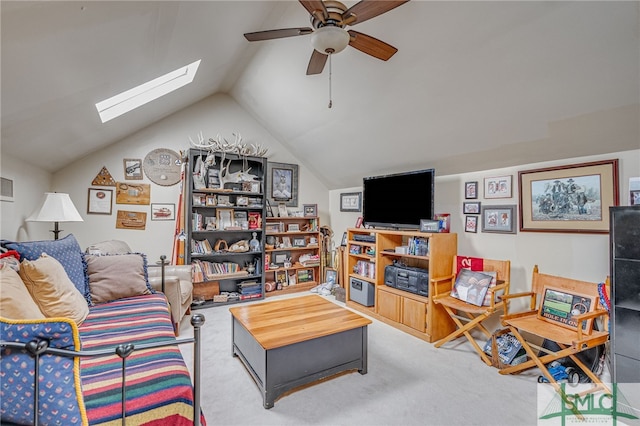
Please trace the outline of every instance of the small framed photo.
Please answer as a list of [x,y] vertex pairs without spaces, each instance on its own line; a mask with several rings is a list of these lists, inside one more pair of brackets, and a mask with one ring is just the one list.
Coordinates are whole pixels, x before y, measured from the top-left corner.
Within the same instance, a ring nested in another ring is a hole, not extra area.
[[336,269],[332,268],[326,268],[325,273],[325,282],[328,283],[332,283],[337,284],[338,282],[338,274]]
[[124,176],[126,180],[140,180],[143,178],[142,165],[142,159],[135,159],[125,158],[123,160],[124,172]]
[[466,214],[480,214],[481,208],[481,203],[479,202],[464,202],[463,205],[463,213]]
[[104,189],[88,188],[88,195],[87,214],[101,214],[112,215],[112,207],[113,191],[109,189]]
[[236,205],[239,206],[248,206],[249,202],[249,198],[246,196],[237,196],[236,199]]
[[363,224],[363,217],[361,216],[362,217],[358,217],[357,222],[356,220],[355,228],[360,228]]
[[288,224],[287,228],[287,232],[298,232],[300,231],[300,227],[299,224]]
[[288,212],[287,207],[285,203],[279,203],[278,206],[278,211],[279,217],[288,217]]
[[340,193],[340,211],[353,212],[360,212],[362,209],[362,192],[357,192],[353,193]]
[[341,245],[342,247],[346,247],[347,243],[347,232],[343,232],[342,240],[341,241]]
[[230,206],[233,204],[231,204],[229,195],[218,195],[217,198],[217,204],[220,206]]
[[290,255],[291,256],[289,251],[283,251],[281,252],[277,252],[273,254],[273,263],[274,263],[278,265],[283,266],[285,262],[286,262],[290,259]]
[[282,237],[282,245],[284,248],[288,248],[292,247],[291,239],[288,237]]
[[276,233],[280,232],[280,228],[278,223],[266,223],[265,227],[265,231],[268,233]]
[[482,224],[482,232],[506,233],[511,234],[516,233],[516,205],[506,205],[496,206],[483,206],[481,210]]
[[477,199],[478,197],[478,184],[477,180],[472,182],[465,182],[465,199]]
[[300,269],[297,271],[297,275],[298,283],[302,283],[309,282],[314,280],[314,273],[313,269]]
[[219,230],[224,230],[232,226],[234,222],[234,209],[217,209],[216,214],[216,219],[217,225]]
[[216,206],[217,204],[217,200],[216,195],[206,195],[205,201],[205,205],[208,206]]
[[478,216],[466,216],[465,223],[465,232],[476,233],[477,233],[477,230]]
[[306,241],[305,237],[294,237],[292,241],[293,247],[306,247]]
[[303,205],[304,215],[306,217],[313,217],[317,216],[317,204],[305,204]]
[[507,198],[512,198],[512,175],[504,176],[486,178],[484,180],[484,198],[488,199]]
[[157,220],[155,221],[164,220],[175,220],[175,204],[157,203],[151,203],[151,220]]
[[206,196],[203,194],[194,193],[192,196],[192,205],[197,207],[200,206],[205,206],[206,204]]
[[440,221],[439,220],[435,220],[421,219],[420,222],[420,231],[423,232],[439,232],[440,225]]

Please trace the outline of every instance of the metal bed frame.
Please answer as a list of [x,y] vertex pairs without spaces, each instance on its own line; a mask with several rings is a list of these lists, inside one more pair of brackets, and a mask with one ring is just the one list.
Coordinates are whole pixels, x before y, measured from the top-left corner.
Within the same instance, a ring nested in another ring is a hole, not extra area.
[[[200,391],[201,363],[201,328],[205,322],[204,314],[193,314],[190,322],[194,329],[194,338],[183,338],[136,345],[131,343],[120,344],[108,349],[96,350],[82,350],[78,351],[54,348],[50,348],[48,340],[34,339],[28,342],[11,342],[0,340],[0,348],[24,349],[34,360],[34,426],[39,426],[39,361],[41,355],[50,354],[71,358],[82,357],[98,357],[116,354],[122,359],[122,382],[121,386],[122,400],[122,425],[126,426],[126,360],[136,350],[148,349],[194,343],[193,358],[193,412],[194,426],[200,426],[201,422]],[[162,278],[162,289],[164,293],[165,274],[164,276],[165,256],[161,256]]]

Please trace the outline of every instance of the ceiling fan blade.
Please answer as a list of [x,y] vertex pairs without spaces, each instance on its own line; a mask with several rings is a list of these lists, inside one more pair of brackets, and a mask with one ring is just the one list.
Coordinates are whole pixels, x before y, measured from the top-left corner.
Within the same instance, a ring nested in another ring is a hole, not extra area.
[[306,75],[313,75],[322,73],[325,65],[328,58],[328,55],[323,54],[314,49],[308,65]]
[[291,28],[270,30],[248,33],[243,34],[248,41],[259,41],[290,37],[310,34],[314,31],[308,27],[303,27],[301,28]]
[[328,13],[326,8],[324,2],[320,0],[298,0],[308,12],[312,16],[316,17],[318,19],[323,23],[325,23],[328,17]]
[[382,60],[386,61],[392,57],[397,52],[396,48],[382,41],[370,36],[353,30],[348,30],[351,38],[349,45],[367,54]]
[[354,25],[365,21],[387,12],[409,1],[410,0],[381,1],[383,0],[362,0],[353,6],[345,11],[342,16],[343,18],[342,24],[347,25]]

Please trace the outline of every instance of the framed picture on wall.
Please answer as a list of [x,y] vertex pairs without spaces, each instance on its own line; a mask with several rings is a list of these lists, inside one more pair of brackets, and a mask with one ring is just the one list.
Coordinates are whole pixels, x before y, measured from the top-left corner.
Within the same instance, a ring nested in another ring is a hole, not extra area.
[[112,207],[113,191],[109,189],[88,188],[88,195],[87,214],[101,214],[112,215]]
[[488,199],[505,198],[512,198],[512,175],[504,176],[485,178],[484,181],[484,198]]
[[618,159],[522,171],[519,172],[520,214],[521,218],[520,231],[602,233],[609,233],[609,207],[619,205]]
[[493,205],[491,206],[483,206],[481,215],[482,219],[482,232],[507,233],[511,234],[516,233],[516,205]]
[[465,199],[477,199],[478,197],[478,184],[477,180],[472,182],[465,182]]

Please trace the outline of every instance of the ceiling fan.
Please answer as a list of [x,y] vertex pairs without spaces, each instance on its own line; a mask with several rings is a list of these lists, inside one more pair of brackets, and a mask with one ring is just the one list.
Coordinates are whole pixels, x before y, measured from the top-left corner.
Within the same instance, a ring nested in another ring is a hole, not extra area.
[[347,31],[345,27],[355,25],[387,12],[405,3],[410,0],[383,1],[379,0],[363,0],[348,8],[339,1],[327,0],[298,0],[309,13],[312,27],[288,28],[247,33],[243,34],[248,41],[260,41],[311,34],[311,42],[314,49],[309,62],[306,75],[320,74],[323,70],[328,57],[343,50],[348,44],[364,53],[385,61],[392,57],[398,51],[395,47],[368,35],[352,30]]

